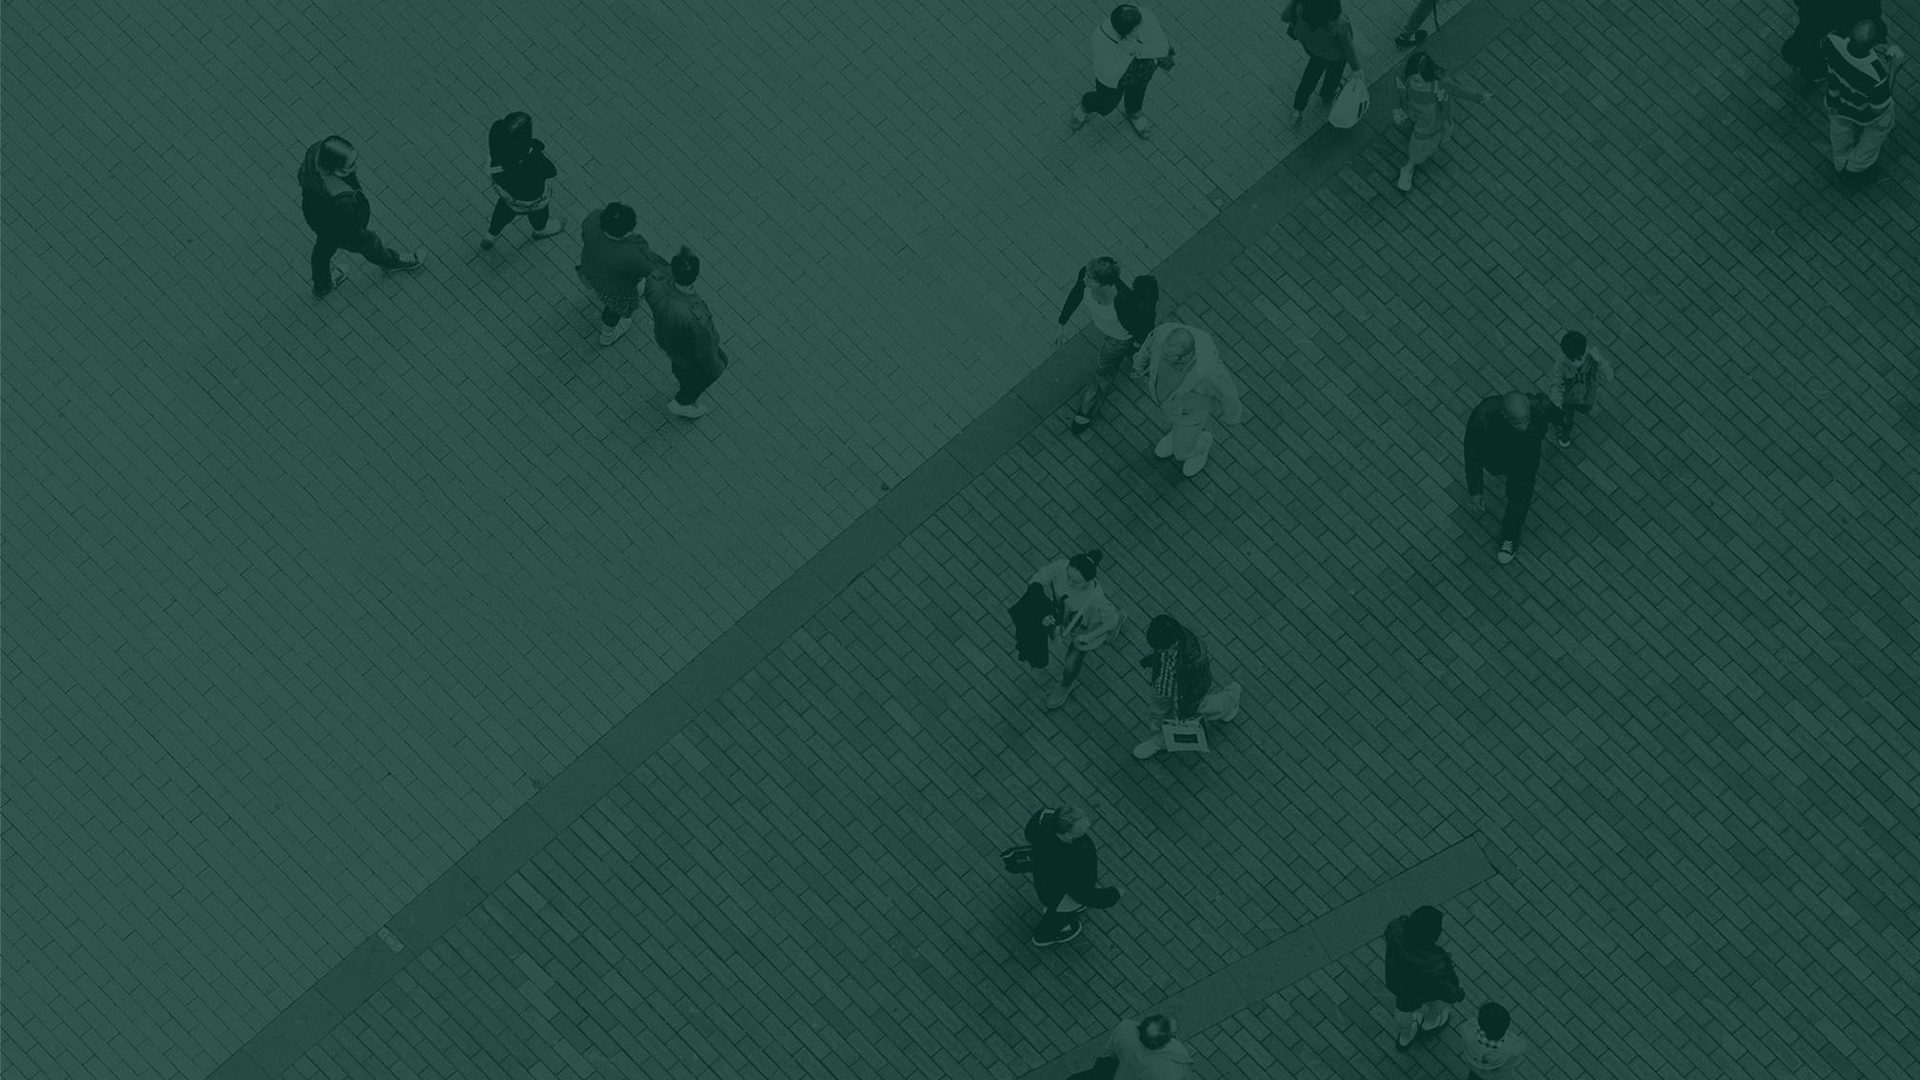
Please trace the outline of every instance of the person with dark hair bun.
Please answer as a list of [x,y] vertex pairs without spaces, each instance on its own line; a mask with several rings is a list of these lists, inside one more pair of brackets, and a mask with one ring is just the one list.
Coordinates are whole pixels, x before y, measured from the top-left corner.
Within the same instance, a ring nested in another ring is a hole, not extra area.
[[656,343],[668,357],[679,388],[667,407],[676,416],[693,419],[706,415],[711,407],[698,401],[702,393],[718,379],[730,362],[720,345],[711,313],[704,299],[693,290],[701,271],[701,261],[691,248],[682,245],[665,269],[656,268],[648,280],[645,296],[653,315]]
[[563,232],[563,225],[552,218],[547,184],[558,172],[545,153],[544,143],[533,136],[532,117],[526,112],[513,112],[495,122],[489,130],[489,154],[492,184],[496,202],[486,233],[481,240],[481,248],[488,250],[493,248],[507,225],[518,216],[527,216],[535,240],[550,237]]
[[1042,620],[1065,652],[1062,681],[1045,700],[1047,710],[1063,707],[1082,672],[1088,653],[1107,643],[1119,629],[1123,618],[1095,578],[1103,555],[1096,549],[1050,563],[1038,570],[1029,581],[1042,589],[1053,612]]
[[612,346],[630,329],[631,320],[640,303],[639,285],[667,264],[634,229],[638,218],[632,207],[613,201],[597,213],[584,215],[582,226],[582,253],[576,269],[579,279],[602,307],[600,345]]
[[316,236],[309,258],[314,296],[327,296],[346,277],[346,271],[331,264],[335,254],[343,250],[359,254],[376,266],[390,272],[416,269],[422,265],[421,252],[402,253],[388,247],[368,227],[371,215],[370,202],[364,194],[357,173],[357,149],[340,135],[331,135],[309,146],[297,175],[301,191],[303,217]]

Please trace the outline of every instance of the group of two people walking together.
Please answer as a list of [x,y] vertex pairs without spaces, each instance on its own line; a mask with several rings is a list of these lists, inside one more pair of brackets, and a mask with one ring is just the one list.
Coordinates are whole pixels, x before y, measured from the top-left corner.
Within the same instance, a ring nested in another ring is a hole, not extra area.
[[[611,346],[625,334],[644,298],[653,320],[656,343],[669,358],[678,387],[667,407],[671,413],[689,419],[705,415],[711,407],[699,399],[729,366],[709,306],[694,288],[702,270],[699,257],[685,245],[670,259],[658,256],[635,229],[638,217],[632,208],[617,201],[583,217],[577,277],[601,308],[600,345]],[[358,151],[345,137],[333,134],[309,146],[298,172],[303,217],[315,236],[310,261],[314,296],[325,297],[348,276],[333,260],[341,250],[358,254],[377,267],[391,272],[417,269],[424,263],[420,251],[395,251],[370,229],[371,206],[358,175]],[[495,202],[479,247],[494,250],[506,227],[517,218],[526,217],[536,241],[558,235],[565,228],[552,209],[549,185],[559,171],[534,133],[532,116],[517,110],[492,123],[487,134],[489,178]]]

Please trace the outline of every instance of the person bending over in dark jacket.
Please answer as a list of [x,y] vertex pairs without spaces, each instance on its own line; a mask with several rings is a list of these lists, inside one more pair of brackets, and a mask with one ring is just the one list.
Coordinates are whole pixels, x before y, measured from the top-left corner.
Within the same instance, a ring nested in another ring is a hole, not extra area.
[[1109,909],[1121,897],[1118,888],[1098,886],[1097,852],[1088,831],[1090,822],[1085,812],[1075,807],[1039,810],[1029,821],[1025,831],[1027,842],[1034,848],[1033,882],[1045,911],[1031,938],[1034,945],[1043,947],[1061,944],[1077,937],[1083,927],[1084,909]]
[[370,206],[357,176],[357,150],[342,136],[332,135],[309,146],[297,175],[302,193],[302,215],[316,236],[310,257],[314,296],[326,296],[346,277],[345,271],[332,267],[333,255],[343,250],[360,254],[370,262],[387,271],[415,270],[423,263],[420,252],[401,253],[385,246],[377,234],[369,230]]

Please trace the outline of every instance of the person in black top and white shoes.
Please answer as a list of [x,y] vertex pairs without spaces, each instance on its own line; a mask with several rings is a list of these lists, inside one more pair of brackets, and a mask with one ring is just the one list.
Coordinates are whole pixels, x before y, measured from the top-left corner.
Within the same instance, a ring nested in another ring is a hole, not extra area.
[[495,122],[489,130],[489,146],[491,179],[496,202],[486,234],[481,241],[482,249],[493,249],[506,226],[517,216],[527,216],[535,240],[550,237],[563,231],[563,223],[553,219],[549,205],[548,181],[557,175],[557,169],[545,153],[544,144],[533,136],[532,118],[526,112],[513,112]]
[[1483,488],[1484,472],[1505,476],[1506,500],[1497,559],[1500,564],[1511,564],[1533,496],[1543,441],[1550,426],[1564,414],[1543,394],[1510,393],[1483,398],[1470,415],[1464,442],[1464,455],[1469,506],[1476,512],[1484,510]]
[[1025,826],[1025,839],[1033,849],[1032,880],[1045,911],[1031,938],[1034,945],[1044,947],[1061,944],[1076,938],[1082,930],[1085,909],[1107,909],[1117,904],[1121,893],[1116,887],[1099,887],[1097,856],[1092,839],[1088,834],[1090,823],[1085,811],[1072,807],[1038,810]]

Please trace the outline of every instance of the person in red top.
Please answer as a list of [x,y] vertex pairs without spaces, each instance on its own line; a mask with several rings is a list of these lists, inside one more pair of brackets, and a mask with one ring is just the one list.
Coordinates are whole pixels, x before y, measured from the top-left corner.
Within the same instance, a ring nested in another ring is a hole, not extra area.
[[344,270],[332,266],[333,255],[343,250],[360,254],[370,262],[390,272],[416,269],[423,264],[419,251],[404,254],[386,246],[368,226],[372,212],[357,175],[357,151],[348,140],[333,134],[309,146],[297,175],[302,195],[302,214],[315,236],[310,260],[314,295],[319,298],[331,292],[347,276]]

